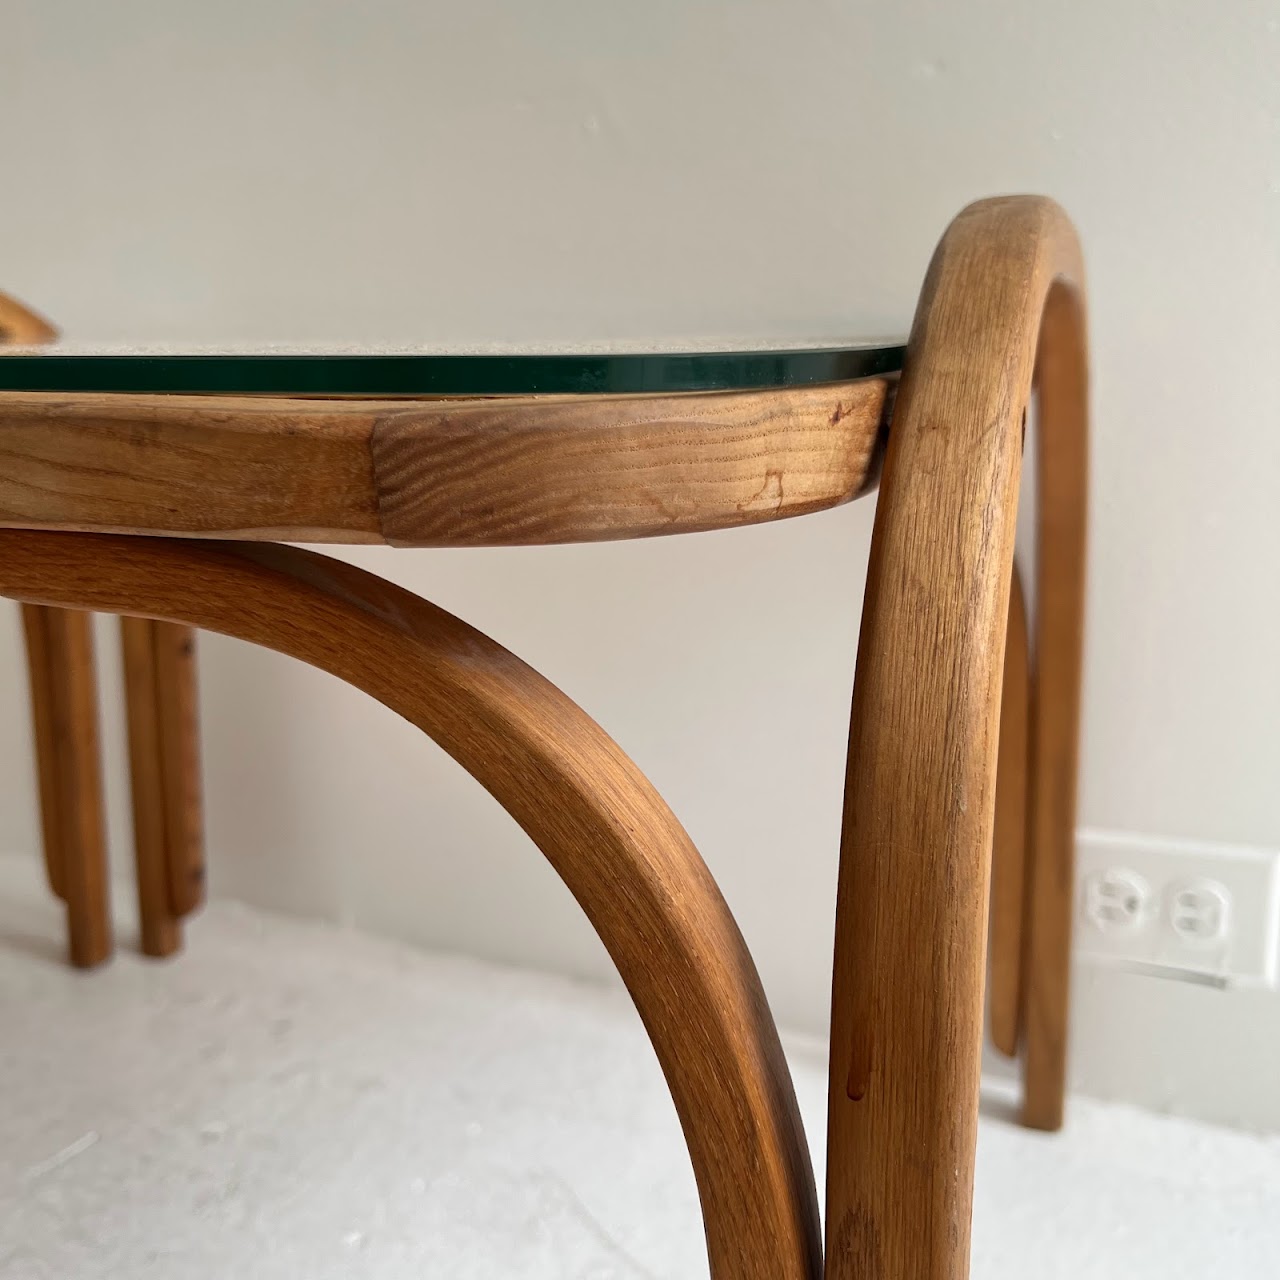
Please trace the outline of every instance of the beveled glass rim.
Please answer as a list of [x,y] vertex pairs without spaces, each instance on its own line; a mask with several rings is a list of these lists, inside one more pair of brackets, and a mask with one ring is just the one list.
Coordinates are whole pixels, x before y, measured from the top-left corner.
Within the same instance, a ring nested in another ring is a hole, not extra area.
[[859,345],[782,349],[675,352],[484,353],[449,354],[391,353],[65,353],[55,348],[0,353],[0,390],[25,392],[317,396],[478,396],[558,394],[631,394],[770,389],[846,381],[900,372],[906,348],[901,342]]

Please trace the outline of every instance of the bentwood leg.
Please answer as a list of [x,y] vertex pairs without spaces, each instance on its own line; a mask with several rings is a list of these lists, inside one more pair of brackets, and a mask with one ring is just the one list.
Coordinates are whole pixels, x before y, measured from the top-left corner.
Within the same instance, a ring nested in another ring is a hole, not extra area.
[[686,1137],[700,1192],[713,1280],[821,1280],[821,1244],[811,1167],[786,1064],[754,965],[713,879],[681,826],[639,770],[589,717],[544,678],[485,636],[406,591],[355,568],[292,547],[0,530],[0,594],[178,619],[289,653],[357,686],[421,728],[476,777],[522,826],[570,888],[600,935],[638,1008],[666,1076]]
[[69,958],[75,967],[90,968],[109,958],[112,948],[100,765],[98,719],[91,616],[84,612],[27,604],[23,608],[45,859],[51,889],[66,904]]
[[1062,1125],[1066,1085],[1074,851],[1074,824],[1084,580],[1085,460],[1083,360],[1068,347],[1051,366],[1045,350],[1039,372],[1042,412],[1063,419],[1063,430],[1051,425],[1041,448],[1051,453],[1041,475],[1039,580],[1042,598],[1034,663],[1029,652],[1026,616],[1019,577],[1014,573],[1005,658],[993,853],[991,912],[990,1014],[993,1044],[1010,1057],[1024,1050],[1023,1124],[1052,1131]]
[[[1083,396],[1070,414],[1059,397],[1084,352],[1079,250],[1067,218],[1049,201],[1016,198],[975,205],[957,217],[934,255],[920,299],[889,436],[874,532],[855,681],[837,909],[829,1102],[826,1280],[962,1280],[968,1273],[1000,699],[1021,460],[1021,427],[1039,357],[1042,395],[1060,407],[1041,416],[1042,451],[1057,458],[1067,432],[1083,432]],[[1034,775],[1044,781],[1062,761],[1067,709],[1040,701],[1033,741],[1052,740],[1053,763],[1036,747]],[[1069,790],[1057,776],[1035,795],[1034,808],[1060,848]],[[1051,514],[1041,519],[1041,563],[1061,545]],[[1067,611],[1050,607],[1036,634],[1045,637]],[[1068,665],[1065,652],[1041,669],[1041,682]],[[1032,963],[1028,1024],[1039,1016]]]
[[1021,580],[1015,565],[1011,588],[1002,684],[998,761],[996,781],[990,909],[989,1007],[992,1041],[1007,1056],[1016,1056],[1021,1036],[1022,988],[1026,902],[1029,657],[1026,612]]
[[143,953],[157,957],[170,955],[181,947],[181,919],[202,904],[204,887],[193,630],[187,626],[124,616],[121,621],[131,772],[137,883]]
[[1066,1085],[1075,822],[1082,672],[1087,492],[1087,362],[1083,318],[1072,295],[1054,291],[1047,300],[1037,365],[1039,423],[1038,446],[1037,581],[1030,718],[1028,901],[1022,1007],[1024,1050],[1024,1125],[1054,1131],[1062,1126]]

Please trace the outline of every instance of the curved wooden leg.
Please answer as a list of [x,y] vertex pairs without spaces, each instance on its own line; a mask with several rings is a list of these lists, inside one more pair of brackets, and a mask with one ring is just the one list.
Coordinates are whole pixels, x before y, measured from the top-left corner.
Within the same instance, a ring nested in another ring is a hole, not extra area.
[[1063,1121],[1066,1078],[1075,827],[1084,619],[1087,486],[1087,355],[1082,315],[1073,296],[1055,291],[1047,300],[1037,365],[1039,411],[1036,611],[1030,721],[1028,908],[1023,987],[1024,1084],[1023,1123],[1036,1129],[1057,1130]]
[[[1051,202],[1013,197],[972,206],[953,223],[934,256],[920,299],[888,440],[858,648],[837,908],[829,1104],[826,1274],[829,1280],[959,1280],[968,1273],[1000,696],[1021,459],[1021,429],[1032,386],[1039,339],[1045,396],[1059,389],[1051,364],[1065,347],[1082,353],[1079,252],[1069,222]],[[1063,413],[1042,414],[1044,437],[1084,425]],[[1057,624],[1051,608],[1037,635]]]
[[194,662],[194,631],[189,627],[143,618],[121,617],[121,633],[127,709],[137,882],[142,952],[155,958],[170,955],[181,947],[181,920],[203,902],[204,874],[200,804],[199,751]]
[[54,895],[65,902],[66,892],[63,868],[64,857],[60,830],[61,796],[58,762],[58,744],[55,726],[57,718],[52,677],[52,659],[47,618],[53,611],[43,605],[21,605],[26,653],[45,870],[49,886]]
[[52,890],[66,903],[69,959],[75,967],[90,968],[106,960],[112,951],[99,750],[98,718],[91,617],[84,612],[24,604],[23,617],[27,653],[46,869]]
[[627,984],[657,1052],[685,1132],[703,1206],[712,1276],[719,1280],[820,1280],[821,1246],[811,1168],[786,1064],[750,955],[710,874],[678,822],[638,769],[591,719],[550,683],[488,638],[414,595],[348,565],[290,547],[0,530],[0,593],[20,599],[158,617],[232,635],[305,660],[360,688],[423,729],[480,781],[532,837],[583,906]]
[[1021,1031],[1021,1010],[1027,845],[1026,819],[1028,724],[1029,662],[1026,610],[1020,576],[1015,565],[1011,586],[1002,683],[991,878],[989,965],[989,1006],[992,1041],[1007,1056],[1017,1055]]

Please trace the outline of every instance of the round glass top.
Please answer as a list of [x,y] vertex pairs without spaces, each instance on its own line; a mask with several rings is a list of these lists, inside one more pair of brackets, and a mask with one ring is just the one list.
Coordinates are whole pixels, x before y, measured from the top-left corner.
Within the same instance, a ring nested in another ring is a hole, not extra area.
[[905,349],[901,342],[750,350],[723,349],[634,351],[593,348],[554,350],[495,350],[427,353],[405,349],[352,348],[323,351],[273,348],[183,351],[170,349],[111,350],[64,347],[0,349],[0,391],[85,393],[262,394],[313,396],[463,396],[683,392],[762,389],[844,381],[900,371]]

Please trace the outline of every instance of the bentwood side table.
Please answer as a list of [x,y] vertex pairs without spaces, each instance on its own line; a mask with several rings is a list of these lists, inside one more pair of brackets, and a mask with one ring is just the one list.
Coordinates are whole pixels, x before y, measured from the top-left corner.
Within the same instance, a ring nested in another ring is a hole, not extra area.
[[[222,632],[310,662],[365,691],[436,739],[515,817],[567,883],[608,948],[652,1038],[682,1123],[700,1192],[712,1273],[718,1280],[954,1280],[967,1274],[988,935],[994,1038],[1024,1056],[1024,1122],[1053,1129],[1062,1121],[1083,594],[1086,396],[1083,278],[1077,240],[1063,212],[1044,198],[984,200],[961,213],[943,236],[924,281],[907,349],[869,348],[627,355],[81,355],[22,348],[0,357],[0,594],[47,609],[102,612]],[[875,489],[879,492],[855,675],[837,905],[831,1034],[825,1263],[809,1154],[775,1029],[750,956],[715,884],[676,818],[619,747],[569,698],[497,643],[408,591],[289,542],[386,543],[402,547],[550,544],[720,529],[819,510]],[[1012,561],[1025,423],[1033,386],[1038,392],[1037,603],[1030,638]],[[155,755],[169,719],[179,746],[193,731],[162,697],[131,723]]]

